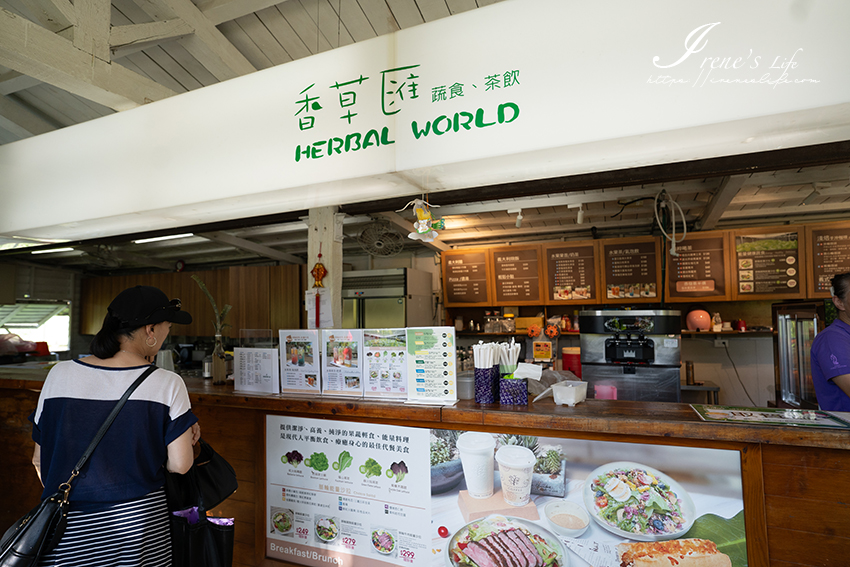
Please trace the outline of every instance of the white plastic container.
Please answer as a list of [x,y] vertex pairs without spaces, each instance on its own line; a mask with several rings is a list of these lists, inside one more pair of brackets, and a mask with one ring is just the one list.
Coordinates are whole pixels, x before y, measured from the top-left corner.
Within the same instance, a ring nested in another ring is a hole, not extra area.
[[494,492],[494,458],[495,440],[491,434],[479,432],[466,432],[459,436],[456,445],[459,451],[465,479],[469,496],[473,498],[482,499],[491,497]]
[[467,400],[474,399],[474,373],[470,372],[460,373],[457,379],[458,389],[457,387],[458,394],[458,398],[462,400]]
[[501,485],[503,497],[506,503],[515,506],[523,506],[529,502],[533,469],[536,459],[534,452],[527,448],[514,445],[504,445],[496,452],[496,459],[499,465]]
[[566,381],[551,385],[554,399],[557,405],[567,405],[572,407],[586,399],[587,386],[587,382],[581,381]]

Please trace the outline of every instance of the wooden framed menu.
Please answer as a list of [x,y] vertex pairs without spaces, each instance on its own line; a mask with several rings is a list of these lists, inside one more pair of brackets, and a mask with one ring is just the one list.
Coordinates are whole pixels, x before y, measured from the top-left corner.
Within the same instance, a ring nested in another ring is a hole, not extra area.
[[443,251],[441,255],[443,278],[444,303],[446,307],[491,306],[488,277],[490,272],[489,265],[489,255],[486,247],[476,249],[460,249]]
[[733,279],[732,300],[757,300],[802,299],[806,297],[806,255],[804,226],[777,226],[736,230],[732,232],[734,250],[733,263]]
[[667,255],[665,297],[668,302],[712,301],[730,301],[732,296],[731,271],[730,267],[731,233],[727,231],[704,232],[688,233],[684,240],[676,245],[677,256]]
[[541,245],[519,245],[513,246],[490,248],[491,275],[491,292],[494,299],[494,305],[529,305],[542,303],[541,289],[542,277]]
[[644,237],[608,239],[600,240],[602,285],[600,303],[647,303],[660,302],[661,270],[660,238],[648,236]]
[[571,304],[591,304],[599,302],[601,277],[598,272],[601,264],[598,260],[598,244],[596,240],[549,243],[543,243],[542,248],[545,287],[543,294],[546,305]]
[[807,280],[807,294],[809,298],[830,298],[830,280],[836,274],[850,272],[850,221],[810,225],[806,225],[806,241],[808,248],[808,257],[806,274]]

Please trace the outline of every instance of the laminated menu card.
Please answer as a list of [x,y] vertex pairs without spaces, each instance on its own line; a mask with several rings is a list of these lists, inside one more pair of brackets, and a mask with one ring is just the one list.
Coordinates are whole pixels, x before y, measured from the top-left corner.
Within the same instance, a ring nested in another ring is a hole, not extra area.
[[371,398],[406,398],[408,392],[406,338],[406,328],[397,329],[363,329],[364,357],[364,369],[363,373],[364,387],[364,397]]
[[280,387],[278,357],[278,349],[268,348],[234,348],[234,390],[239,391],[274,394],[280,393]]
[[322,334],[322,373],[321,388],[322,394],[362,397],[364,389],[362,380],[363,364],[363,331],[358,329],[323,329]]
[[407,328],[408,380],[408,401],[432,403],[457,402],[456,359],[455,327],[426,327],[424,328]]
[[281,391],[285,393],[321,393],[321,374],[319,334],[317,330],[279,330],[280,346]]

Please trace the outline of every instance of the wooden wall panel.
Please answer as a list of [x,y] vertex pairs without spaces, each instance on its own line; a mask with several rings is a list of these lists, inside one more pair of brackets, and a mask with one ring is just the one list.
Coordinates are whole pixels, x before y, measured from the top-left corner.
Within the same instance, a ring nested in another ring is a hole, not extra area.
[[280,329],[296,329],[301,328],[301,314],[304,309],[302,304],[303,302],[304,290],[302,286],[302,272],[306,270],[304,265],[283,265],[270,267],[270,327],[274,333]]
[[2,457],[2,477],[4,481],[0,483],[0,530],[4,531],[23,515],[39,503],[42,488],[31,461],[34,444],[31,436],[32,426],[27,417],[36,409],[39,393],[27,390],[18,390],[0,389],[0,438],[3,442]]
[[837,538],[833,536],[769,527],[768,532],[770,557],[779,559],[795,565],[810,567],[847,567],[847,552],[850,541],[846,538]]
[[253,329],[270,329],[270,266],[250,266],[248,267],[230,267],[229,272],[229,302],[233,307],[229,321],[232,326],[231,337],[238,339],[240,330]]

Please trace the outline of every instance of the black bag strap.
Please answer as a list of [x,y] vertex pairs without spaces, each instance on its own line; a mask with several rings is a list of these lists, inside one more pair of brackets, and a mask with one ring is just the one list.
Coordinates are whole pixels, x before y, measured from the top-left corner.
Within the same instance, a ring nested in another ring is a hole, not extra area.
[[60,490],[64,490],[65,494],[65,500],[67,501],[70,490],[70,484],[73,478],[77,476],[84,465],[106,433],[109,428],[128,399],[138,386],[151,374],[158,368],[151,364],[128,388],[121,397],[111,411],[86,450],[76,465],[68,482],[64,483],[60,486]]

